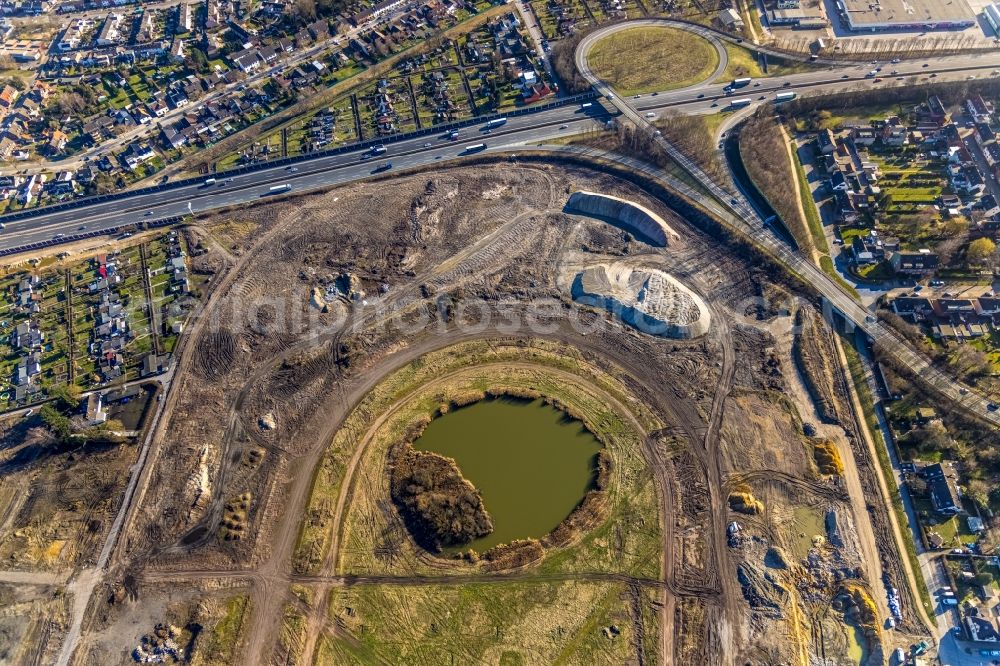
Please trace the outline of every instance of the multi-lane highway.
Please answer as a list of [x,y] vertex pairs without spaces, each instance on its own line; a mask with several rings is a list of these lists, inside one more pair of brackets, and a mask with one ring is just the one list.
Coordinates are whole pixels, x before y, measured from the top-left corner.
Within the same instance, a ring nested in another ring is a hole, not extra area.
[[[609,118],[608,112],[597,103],[584,114],[576,104],[511,118],[505,125],[485,134],[478,128],[463,129],[457,143],[437,136],[387,141],[388,153],[373,160],[363,159],[363,151],[303,160],[291,170],[283,166],[230,176],[217,174],[218,183],[211,187],[197,186],[169,189],[48,213],[43,208],[33,217],[16,220],[1,216],[0,250],[50,241],[59,233],[65,237],[160,218],[201,212],[258,200],[273,184],[290,183],[296,192],[334,185],[372,176],[376,164],[391,161],[391,172],[459,158],[465,145],[485,141],[488,152],[509,146],[537,143],[591,129]],[[939,80],[991,75],[997,65],[984,56],[959,56],[892,65],[902,80],[891,77],[882,84],[874,84],[864,77],[870,65],[827,69],[758,80],[736,94],[741,97],[752,96],[755,104],[772,100],[775,93],[791,89],[802,95],[829,94],[862,85],[902,84],[936,73]],[[646,122],[637,115],[667,111],[704,114],[724,111],[729,99],[722,90],[726,82],[708,82],[688,88],[641,96],[626,105],[636,110],[638,122]]]
[[[587,61],[588,49],[599,39],[629,24],[618,24],[594,32],[582,40],[576,54],[577,68],[586,79],[630,121],[643,130],[678,164],[712,194],[714,201],[700,201],[732,227],[744,233],[797,275],[813,286],[835,310],[855,326],[861,329],[883,349],[949,400],[988,421],[1000,426],[1000,413],[988,399],[932,366],[926,358],[915,352],[901,336],[882,324],[835,280],[817,267],[811,260],[788,247],[741,194],[723,188],[704,172],[699,166],[661,136],[639,104],[642,98],[622,98],[593,72]],[[941,71],[950,77],[976,67],[979,56],[958,58],[940,58],[933,61],[890,65],[902,77],[906,71]],[[783,90],[798,85],[818,94],[825,88],[837,85],[837,78],[831,79],[828,73],[810,73],[769,81],[769,90]],[[993,68],[996,58],[986,58],[983,68]],[[840,75],[849,77],[843,81],[850,81],[850,71]],[[690,95],[693,89],[686,89],[681,93]],[[712,86],[698,86],[696,90]]]
[[[200,181],[195,184],[75,207],[46,213],[44,207],[35,215],[21,219],[0,218],[5,227],[0,233],[0,250],[28,245],[100,230],[227,207],[259,200],[272,196],[269,189],[276,184],[290,184],[292,194],[380,175],[385,176],[401,170],[477,155],[506,146],[542,141],[603,127],[609,118],[607,111],[598,103],[585,111],[575,105],[509,118],[506,123],[487,132],[484,125],[468,127],[460,131],[458,140],[449,140],[446,132],[386,143],[387,153],[373,156],[364,150],[303,160],[293,164],[239,174],[214,174],[216,183],[207,185]],[[466,147],[485,142],[486,151],[468,152]]]
[[[487,132],[485,126],[464,127],[457,141],[450,141],[445,133],[386,142],[387,153],[372,157],[360,151],[301,160],[292,166],[278,166],[241,174],[216,174],[215,184],[195,184],[49,212],[40,208],[34,216],[19,219],[0,216],[0,250],[29,245],[127,225],[244,204],[271,196],[270,187],[287,183],[295,193],[477,155],[537,144],[604,126],[611,116],[620,115],[653,133],[648,116],[671,108],[683,113],[713,113],[728,105],[723,82],[712,80],[687,88],[624,100],[589,70],[585,55],[590,43],[621,27],[613,26],[588,35],[578,50],[578,66],[614,108],[607,109],[597,102],[585,111],[575,104],[510,118],[505,124]],[[814,285],[840,313],[890,349],[902,361],[949,398],[1000,426],[1000,415],[987,409],[987,400],[936,370],[896,335],[873,320],[872,313],[860,305],[831,278],[779,241],[742,196],[717,185],[698,166],[657,135],[654,139],[712,193],[719,204],[703,200],[704,205],[753,238],[787,266]],[[872,65],[824,66],[814,71],[756,80],[737,94],[762,104],[780,91],[793,90],[802,95],[829,94],[862,85],[901,85],[935,75],[937,80],[992,76],[1000,64],[987,55],[945,57],[882,65],[888,73],[879,84],[866,76]],[[487,148],[471,154],[465,147],[484,142]]]

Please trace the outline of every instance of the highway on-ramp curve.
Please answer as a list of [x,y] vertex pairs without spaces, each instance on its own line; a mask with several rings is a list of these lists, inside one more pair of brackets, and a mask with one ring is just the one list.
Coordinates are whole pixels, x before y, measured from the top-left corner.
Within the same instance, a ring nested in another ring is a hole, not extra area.
[[[579,105],[567,105],[509,118],[505,124],[487,133],[485,126],[463,128],[459,141],[450,141],[443,134],[386,141],[387,154],[367,159],[363,150],[304,159],[290,166],[283,165],[237,174],[215,174],[217,183],[183,186],[48,212],[43,207],[27,218],[0,217],[5,228],[0,233],[0,250],[47,242],[59,237],[112,229],[141,222],[215,210],[269,198],[271,186],[288,183],[293,194],[479,154],[504,151],[578,133],[601,126],[610,116],[598,102],[584,112]],[[994,424],[1000,425],[1000,414],[988,409],[988,400],[935,369],[894,332],[874,321],[870,312],[854,300],[834,280],[778,240],[744,198],[717,185],[697,165],[658,135],[654,140],[708,189],[725,210],[715,205],[708,206],[751,237],[811,284],[841,313],[948,398]],[[654,131],[642,112],[652,109],[674,108],[687,113],[704,113],[712,111],[710,94],[721,85],[708,83],[632,100],[622,100],[588,68],[585,55],[593,41],[612,30],[630,25],[625,23],[594,32],[582,41],[576,55],[579,69],[618,110],[639,127]],[[758,94],[788,88],[803,94],[821,94],[859,83],[864,73],[855,65],[761,80],[761,88],[751,87]],[[893,65],[902,73],[960,75],[971,68],[981,72],[996,66],[993,58],[975,55],[945,57]],[[469,154],[465,146],[487,143],[487,150]],[[378,173],[378,166],[391,163],[392,169]]]
[[[650,138],[704,187],[726,211],[719,211],[717,206],[712,206],[725,221],[748,236],[816,289],[826,301],[849,321],[861,329],[885,351],[948,399],[988,422],[1000,426],[1000,415],[993,404],[983,396],[932,366],[928,359],[919,354],[898,334],[876,320],[872,313],[844,290],[838,282],[817,267],[807,258],[786,246],[740,193],[729,191],[719,185],[695,163],[664,138],[648,119],[633,106],[634,99],[623,98],[615,93],[614,89],[594,74],[587,60],[588,51],[601,37],[628,26],[627,22],[593,32],[579,43],[576,54],[576,66],[583,76],[632,123],[649,134]],[[949,67],[955,62],[950,58],[939,58],[937,62]]]

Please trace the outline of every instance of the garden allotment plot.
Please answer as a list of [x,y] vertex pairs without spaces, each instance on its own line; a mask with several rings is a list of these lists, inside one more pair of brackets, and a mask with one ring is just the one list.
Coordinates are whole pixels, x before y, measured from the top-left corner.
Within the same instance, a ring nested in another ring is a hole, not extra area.
[[70,345],[67,324],[66,275],[57,271],[51,271],[43,275],[20,273],[7,276],[0,281],[0,371],[0,408],[31,400],[41,383],[64,383],[68,378]]
[[[26,406],[45,399],[51,389],[70,383],[87,390],[142,378],[152,368],[163,369],[183,328],[188,293],[186,254],[182,240],[175,231],[147,242],[94,255],[69,265],[54,265],[13,273],[0,280],[0,410]],[[143,362],[151,355],[154,362],[143,372]]]

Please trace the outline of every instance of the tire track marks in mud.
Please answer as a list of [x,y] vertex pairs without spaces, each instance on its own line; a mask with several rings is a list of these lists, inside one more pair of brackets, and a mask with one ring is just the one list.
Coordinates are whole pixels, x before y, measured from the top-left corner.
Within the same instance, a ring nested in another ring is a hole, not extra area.
[[754,486],[760,484],[764,485],[772,483],[783,485],[800,492],[805,496],[814,496],[833,501],[846,503],[851,500],[846,490],[821,481],[813,481],[776,470],[755,470],[748,472],[744,472],[730,475],[723,486],[727,491],[739,485],[746,484]]
[[[362,339],[362,348],[372,349],[381,342],[363,333],[388,318],[426,303],[420,286],[448,287],[450,281],[468,280],[487,270],[505,268],[511,257],[523,256],[543,229],[538,220],[562,212],[555,198],[560,192],[546,172],[538,171],[549,187],[549,206],[523,210],[488,234],[454,253],[450,258],[411,278],[390,294],[379,311],[367,311],[355,319],[352,326],[284,346],[246,378],[234,402],[224,440],[220,442],[222,467],[217,478],[230,481],[236,453],[248,442],[289,455],[260,436],[242,411],[253,391],[281,377],[281,364],[291,356],[320,348],[301,372],[310,376],[326,372],[338,377],[343,359],[343,343]],[[699,403],[704,396],[691,392],[683,382],[670,381],[678,372],[693,376],[698,369],[682,343],[670,342],[680,352],[667,359],[662,367],[650,368],[648,348],[631,332],[613,334],[604,327],[587,337],[565,327],[539,337],[574,345],[589,360],[615,364],[624,371],[623,382],[673,426],[669,435],[692,453],[706,484],[705,498],[721,497],[721,472],[719,432],[725,400],[733,385],[732,343],[727,327],[711,343],[724,349],[719,385],[714,394],[708,423]],[[308,498],[309,484],[300,470],[314,470],[338,425],[350,406],[390,371],[425,353],[467,340],[494,337],[498,332],[493,328],[470,335],[448,328],[429,341],[419,341],[366,371],[372,375],[345,388],[328,404],[338,404],[331,414],[328,436],[316,439],[320,443],[306,453],[285,459],[282,470],[292,476],[284,502],[290,517],[279,522],[268,537],[273,546],[270,556],[254,570],[214,573],[251,581],[254,610],[248,633],[249,644],[245,654],[254,664],[266,661],[276,638],[289,583],[328,585],[394,584],[386,581],[338,578],[301,580],[286,573],[301,514]],[[663,580],[648,581],[595,573],[593,579],[615,580],[628,586],[630,595],[648,588],[655,591],[661,627],[660,662],[674,663],[673,628],[676,597],[696,596],[722,611],[724,620],[730,608],[720,573],[727,557],[723,542],[719,550],[726,509],[712,509],[704,540],[718,555],[709,557],[704,570],[693,570],[675,565],[674,504],[681,490],[675,460],[658,434],[646,438],[642,448],[656,481],[663,524]],[[236,285],[255,294],[262,286],[251,281],[241,284],[233,280],[271,239],[265,233],[222,280],[222,292]],[[709,250],[703,258],[693,252],[680,271],[681,276],[705,270],[722,275],[717,264],[723,253]],[[325,599],[318,597],[323,613],[309,618],[307,654],[311,655],[320,634],[338,630],[326,621]],[[148,569],[144,578],[149,582],[181,580],[198,572],[160,574]],[[498,204],[490,208],[490,215],[508,217],[511,207]],[[202,526],[210,527],[223,508],[222,498]],[[302,251],[310,241],[306,237],[289,244],[293,252]],[[639,623],[636,634],[643,636],[641,599],[633,619]],[[422,584],[416,577],[393,578],[403,584]],[[490,575],[483,582],[509,581],[510,576]],[[447,578],[435,577],[426,584],[448,584]],[[212,367],[224,368],[224,358],[211,360]],[[269,231],[287,230],[287,224],[279,224]],[[460,583],[477,582],[463,575]],[[199,544],[213,532],[208,528]],[[181,543],[171,553],[182,553]]]

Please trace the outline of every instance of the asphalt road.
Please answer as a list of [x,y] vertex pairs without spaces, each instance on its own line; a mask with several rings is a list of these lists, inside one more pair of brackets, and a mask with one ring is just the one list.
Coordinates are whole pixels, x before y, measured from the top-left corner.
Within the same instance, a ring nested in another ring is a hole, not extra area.
[[[652,124],[642,97],[624,98],[616,95],[612,87],[597,77],[589,66],[586,55],[590,47],[603,36],[628,27],[629,23],[621,23],[591,33],[581,41],[576,53],[576,66],[584,77],[627,118],[640,128],[644,128],[663,150],[713,195],[714,201],[701,200],[702,204],[734,228],[746,234],[794,273],[811,285],[823,296],[825,302],[854,326],[864,331],[871,340],[947,399],[993,424],[1000,426],[1000,414],[985,397],[932,366],[926,358],[915,352],[901,336],[877,321],[874,315],[834,280],[804,256],[792,250],[781,240],[741,193],[725,189],[711,179],[699,166],[662,137]],[[996,57],[978,56],[948,57],[885,65],[883,69],[897,69],[901,76],[905,72],[943,72],[948,77],[968,76],[966,68],[983,67],[991,74],[997,62]],[[816,95],[838,84],[836,69],[772,79],[754,82],[742,90],[772,91],[792,88],[797,83]],[[671,104],[674,96],[706,94],[698,100],[704,105],[707,96],[706,88],[713,89],[719,84],[704,84],[652,97],[658,104]],[[874,65],[856,66],[838,76],[849,78],[839,80],[850,82],[851,72],[864,78]],[[786,79],[791,85],[783,86]]]
[[[69,236],[76,233],[106,229],[147,220],[200,212],[251,202],[264,196],[271,185],[289,182],[294,192],[325,187],[372,176],[373,166],[357,152],[302,161],[295,172],[280,167],[224,178],[214,187],[187,187],[146,194],[18,220],[0,217],[6,228],[0,231],[0,250],[51,240],[58,234]],[[463,130],[458,143],[426,137],[387,143],[388,153],[375,162],[392,161],[392,171],[460,158],[464,145],[485,141],[488,153],[498,147],[542,142],[594,127],[593,120],[609,118],[596,103],[591,117],[584,116],[576,105],[511,118],[508,123],[488,134],[471,128]],[[753,97],[755,105],[771,101],[778,92],[792,90],[801,95],[829,94],[863,85],[905,84],[914,78],[938,72],[938,80],[965,78],[974,70],[977,76],[991,75],[997,64],[984,56],[956,56],[895,65],[903,80],[890,79],[883,84],[874,84],[864,77],[868,70],[857,66],[760,79],[735,93],[733,97]],[[628,106],[643,115],[671,110],[682,113],[713,113],[725,109],[729,102],[722,90],[723,83],[706,83],[683,89],[647,95],[631,100]],[[644,123],[648,120],[637,115],[635,120]]]
[[[813,71],[756,79],[747,86],[737,89],[727,96],[723,90],[731,81],[709,82],[682,89],[645,95],[630,100],[630,104],[640,111],[677,106],[685,113],[713,113],[725,110],[733,99],[750,98],[754,104],[773,101],[778,92],[794,92],[801,97],[840,93],[861,88],[903,86],[927,82],[963,80],[971,76],[978,78],[992,77],[995,70],[1000,76],[1000,58],[981,55],[970,56],[957,56],[911,61],[896,64],[884,63],[877,65],[866,64],[841,67],[823,67]],[[878,82],[867,76],[874,67],[882,67]]]
[[[483,142],[488,148],[475,154],[509,151],[513,147],[540,143],[597,127],[611,116],[599,103],[585,112],[573,105],[510,118],[506,124],[487,133],[482,126],[463,129],[457,142],[448,141],[445,134],[386,143],[389,152],[367,160],[361,151],[301,161],[293,168],[277,167],[231,177],[219,176],[216,185],[196,185],[144,194],[16,220],[0,218],[5,227],[0,233],[0,250],[74,234],[102,230],[145,221],[214,210],[268,198],[270,186],[289,183],[293,194],[469,156],[464,147]],[[932,367],[891,330],[871,320],[871,313],[818,268],[780,242],[743,197],[714,183],[699,167],[661,138],[655,137],[665,150],[713,193],[722,207],[711,202],[702,202],[753,238],[799,275],[815,286],[835,309],[877,341],[886,344],[894,355],[948,398],[1000,426],[1000,413],[987,409],[987,400]],[[794,90],[802,95],[826,94],[858,85],[907,84],[907,80],[936,73],[938,80],[988,76],[998,67],[995,57],[977,55],[944,57],[882,66],[898,70],[899,82],[893,77],[879,84],[865,77],[871,65],[825,69],[755,81],[733,96],[768,97],[782,90]],[[590,71],[582,57],[579,68],[590,77],[598,91],[609,97],[617,110],[639,126],[650,128],[648,114],[672,108],[685,113],[711,113],[727,103],[720,83],[709,83],[624,101]],[[586,45],[606,31],[597,31],[584,40],[577,54],[586,53]],[[391,162],[391,168],[380,173],[377,168]]]
[[[505,125],[486,132],[483,125],[462,129],[457,141],[448,140],[445,133],[395,142],[386,142],[387,153],[373,158],[360,151],[302,161],[291,167],[282,166],[228,177],[223,174],[217,175],[217,183],[207,186],[199,184],[129,197],[21,219],[10,220],[0,217],[5,227],[0,233],[0,250],[51,240],[61,233],[65,236],[113,228],[140,222],[196,213],[257,201],[270,196],[269,188],[277,184],[289,184],[293,194],[430,164],[491,152],[498,148],[567,136],[602,126],[610,117],[598,103],[585,113],[576,105],[510,118]],[[483,142],[488,146],[484,151],[468,153],[465,147]],[[391,162],[391,169],[379,173],[377,168]]]

